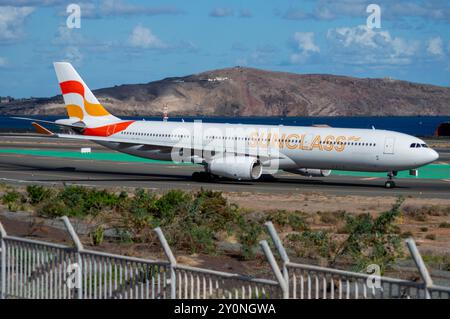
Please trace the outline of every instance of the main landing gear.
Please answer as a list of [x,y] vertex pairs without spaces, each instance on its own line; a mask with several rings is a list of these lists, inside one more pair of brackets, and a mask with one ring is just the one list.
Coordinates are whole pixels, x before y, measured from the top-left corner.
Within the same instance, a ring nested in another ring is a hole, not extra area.
[[212,181],[216,180],[216,176],[210,173],[203,171],[199,172],[195,172],[192,174],[192,178],[194,181],[205,182],[214,182]]
[[394,181],[393,180],[394,176],[397,176],[397,172],[396,171],[392,171],[388,173],[388,181],[385,182],[385,188],[395,188],[395,186],[396,186]]

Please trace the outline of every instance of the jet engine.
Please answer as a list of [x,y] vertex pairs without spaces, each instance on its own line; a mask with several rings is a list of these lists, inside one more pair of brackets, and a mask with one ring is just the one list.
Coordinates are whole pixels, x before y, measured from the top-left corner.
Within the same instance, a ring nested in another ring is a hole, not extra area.
[[211,174],[223,177],[240,180],[254,180],[259,179],[262,173],[262,165],[259,160],[253,157],[239,156],[231,156],[229,157],[222,157],[214,159],[208,164],[208,170]]
[[293,170],[289,170],[287,171],[296,174],[298,174],[303,176],[312,177],[326,177],[330,175],[331,174],[331,170],[313,169],[303,168],[299,168],[301,169]]

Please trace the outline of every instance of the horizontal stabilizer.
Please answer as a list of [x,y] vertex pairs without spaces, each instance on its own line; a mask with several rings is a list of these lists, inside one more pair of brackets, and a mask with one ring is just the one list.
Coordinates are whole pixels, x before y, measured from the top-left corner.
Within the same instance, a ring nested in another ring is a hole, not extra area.
[[38,133],[40,134],[52,136],[55,135],[55,134],[46,128],[35,122],[32,122],[32,124]]
[[49,121],[45,120],[41,120],[37,119],[20,117],[10,117],[14,119],[30,121],[36,123],[41,123],[53,125],[61,127],[71,128],[81,130],[85,128],[85,126],[81,123],[83,122],[77,122],[73,124],[60,123],[56,122]]

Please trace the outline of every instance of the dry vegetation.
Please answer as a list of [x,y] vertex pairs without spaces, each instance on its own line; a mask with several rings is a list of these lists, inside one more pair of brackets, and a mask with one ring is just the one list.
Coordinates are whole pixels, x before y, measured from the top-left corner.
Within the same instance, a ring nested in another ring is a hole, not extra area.
[[[450,238],[450,205],[446,201],[394,198],[335,197],[318,194],[301,194],[281,196],[256,194],[235,194],[201,190],[193,192],[174,190],[161,194],[139,189],[129,191],[109,190],[71,186],[60,188],[48,188],[39,186],[15,187],[0,185],[0,196],[4,211],[26,211],[40,221],[65,215],[70,216],[87,227],[89,245],[124,250],[132,254],[156,245],[157,241],[152,231],[153,227],[160,226],[178,255],[191,264],[198,264],[198,254],[204,255],[204,259],[227,256],[239,261],[257,261],[259,257],[257,252],[258,240],[269,237],[264,232],[263,223],[269,220],[274,223],[291,255],[295,259],[313,260],[317,263],[330,266],[341,265],[360,270],[370,263],[377,263],[386,269],[405,256],[402,241],[406,237],[414,237],[425,253],[426,260],[441,269],[450,270],[450,256],[448,252],[448,245]],[[34,223],[34,228],[40,227],[39,223]]]

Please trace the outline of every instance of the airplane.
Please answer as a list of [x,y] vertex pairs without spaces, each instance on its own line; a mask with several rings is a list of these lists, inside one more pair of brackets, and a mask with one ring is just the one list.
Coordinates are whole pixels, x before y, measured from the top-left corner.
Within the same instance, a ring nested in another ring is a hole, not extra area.
[[[123,120],[109,113],[100,103],[70,63],[64,62],[55,62],[54,67],[64,100],[68,118],[51,121],[23,118],[18,119],[29,120],[38,132],[55,138],[91,141],[117,151],[149,159],[188,162],[203,165],[203,171],[193,173],[193,180],[212,181],[218,178],[225,178],[237,180],[258,180],[264,172],[275,173],[280,170],[309,177],[327,177],[334,170],[373,172],[387,172],[386,188],[395,188],[394,178],[398,171],[407,170],[411,172],[438,159],[439,155],[422,140],[413,136],[389,130],[337,128],[324,125],[307,127],[299,126],[234,124],[164,121],[147,121]],[[55,133],[40,124],[57,125],[68,132]]]

